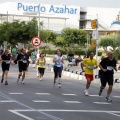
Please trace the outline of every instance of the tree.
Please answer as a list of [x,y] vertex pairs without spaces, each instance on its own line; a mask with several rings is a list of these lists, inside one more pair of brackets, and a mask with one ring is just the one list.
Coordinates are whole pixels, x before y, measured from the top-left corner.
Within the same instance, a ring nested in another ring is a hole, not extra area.
[[83,30],[72,28],[66,28],[62,30],[61,37],[64,38],[64,48],[65,48],[69,51],[73,51],[75,49],[79,47],[80,48],[82,48],[85,44],[87,41],[87,33]]
[[99,46],[102,47],[103,47],[104,51],[107,52],[107,48],[108,46],[112,47],[112,51],[113,51],[116,59],[118,59],[118,55],[120,54],[118,54],[120,46],[120,41],[119,43],[120,39],[120,35],[118,34],[113,33],[113,34],[106,35],[102,36],[99,40]]

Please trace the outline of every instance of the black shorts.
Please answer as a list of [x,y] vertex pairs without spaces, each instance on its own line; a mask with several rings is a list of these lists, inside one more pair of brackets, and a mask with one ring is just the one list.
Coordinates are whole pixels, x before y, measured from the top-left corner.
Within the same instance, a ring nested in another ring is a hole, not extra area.
[[9,71],[10,65],[11,64],[2,64],[2,71],[7,71],[5,70]]
[[113,75],[106,75],[102,74],[101,76],[101,80],[100,78],[102,86],[105,87],[108,82],[108,85],[113,85],[114,78]]
[[45,68],[39,68],[38,66],[38,70],[40,74],[44,75]]
[[27,65],[27,64],[23,65],[19,65],[18,64],[19,72],[26,71],[28,66]]

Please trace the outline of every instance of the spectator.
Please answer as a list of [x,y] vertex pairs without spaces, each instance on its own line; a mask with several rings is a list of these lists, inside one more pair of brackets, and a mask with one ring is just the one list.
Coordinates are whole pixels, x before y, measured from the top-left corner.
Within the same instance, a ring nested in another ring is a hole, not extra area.
[[79,55],[78,58],[75,59],[76,67],[78,64],[78,63],[82,61],[81,55]]
[[68,61],[71,62],[72,62],[72,61],[74,58],[74,54],[73,53],[69,53],[67,57]]

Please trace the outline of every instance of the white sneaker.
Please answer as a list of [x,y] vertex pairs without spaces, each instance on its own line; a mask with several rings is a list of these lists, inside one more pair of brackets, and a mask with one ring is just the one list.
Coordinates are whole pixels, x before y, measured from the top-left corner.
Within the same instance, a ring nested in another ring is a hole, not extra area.
[[85,96],[88,96],[89,95],[88,91],[85,90],[84,92]]
[[43,78],[39,78],[40,82],[42,79]]
[[24,79],[23,81],[22,79],[21,84],[25,84]]
[[58,83],[58,87],[60,88],[61,87],[61,83]]

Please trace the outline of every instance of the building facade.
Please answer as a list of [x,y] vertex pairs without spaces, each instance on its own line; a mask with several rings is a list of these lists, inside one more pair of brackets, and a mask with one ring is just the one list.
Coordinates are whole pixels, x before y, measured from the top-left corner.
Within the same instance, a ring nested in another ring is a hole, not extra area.
[[117,9],[107,8],[96,8],[75,6],[59,5],[49,5],[43,4],[25,3],[11,2],[8,2],[0,4],[0,23],[4,23],[2,22],[7,21],[11,22],[17,19],[27,21],[31,20],[34,16],[35,17],[38,19],[40,16],[40,21],[44,22],[43,23],[43,28],[55,31],[59,33],[62,29],[67,27],[74,28],[83,29],[87,31],[89,33],[90,33],[94,30],[91,27],[91,22],[93,19],[97,19],[97,15],[98,17],[98,23],[99,28],[98,28],[101,35],[104,34],[111,32],[119,32],[120,30],[120,9],[116,8]]

